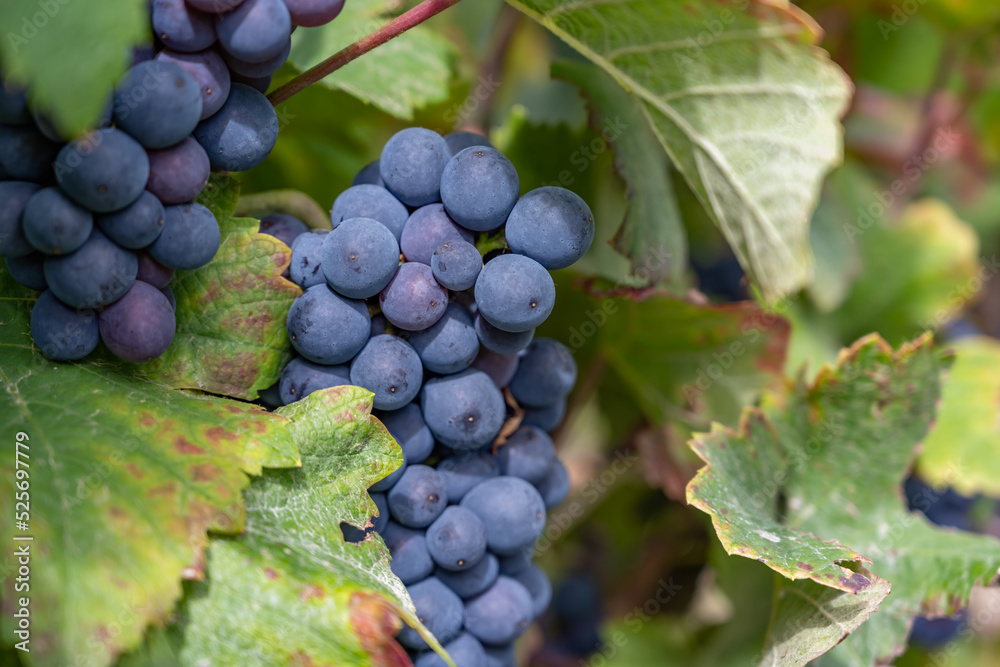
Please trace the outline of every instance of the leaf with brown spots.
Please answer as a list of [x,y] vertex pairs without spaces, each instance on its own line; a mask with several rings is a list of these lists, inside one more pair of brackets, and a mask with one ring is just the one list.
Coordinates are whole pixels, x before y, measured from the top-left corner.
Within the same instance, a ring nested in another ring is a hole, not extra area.
[[[900,486],[933,420],[941,391],[941,375],[952,359],[934,350],[929,335],[895,350],[874,334],[843,351],[836,366],[823,368],[811,386],[801,381],[785,393],[768,395],[761,408],[746,408],[738,432],[718,427],[709,434],[697,435],[689,444],[707,464],[688,486],[688,501],[709,514],[726,551],[758,560],[791,579],[809,579],[823,587],[869,597],[879,581],[837,563],[865,561],[873,574],[891,584],[892,592],[869,621],[848,630],[828,629],[826,649],[834,645],[834,635],[848,634],[819,664],[858,667],[888,663],[905,648],[905,640],[915,615],[946,615],[965,605],[974,583],[992,578],[1000,565],[1000,542],[991,537],[941,529],[930,524],[923,515],[907,511]],[[804,642],[801,659],[817,657],[806,645],[814,626],[774,627],[771,632],[783,642]],[[827,592],[831,604],[845,604],[859,614],[870,614],[870,606]],[[768,653],[765,664],[805,664],[799,659],[774,663]],[[821,613],[809,622],[832,622]],[[793,590],[818,590],[807,586]]]
[[[28,664],[110,664],[117,655],[138,645],[148,624],[162,623],[181,595],[181,577],[203,577],[207,531],[239,533],[247,520],[242,492],[263,467],[291,467],[299,464],[295,441],[285,419],[248,404],[172,389],[120,371],[118,367],[94,361],[60,364],[45,360],[32,343],[27,324],[34,295],[14,285],[5,269],[0,269],[0,382],[0,411],[4,441],[13,446],[18,431],[27,434],[22,460],[30,476],[30,529],[16,530],[13,506],[0,513],[0,541],[12,546],[12,535],[31,536],[31,584],[32,640]],[[5,643],[14,639],[13,605],[17,597],[12,548],[6,548],[0,559],[0,635]],[[0,459],[0,497],[13,500],[18,480],[13,447]]]
[[246,399],[256,398],[258,392],[276,382],[291,353],[285,325],[288,309],[302,290],[281,275],[290,262],[290,249],[272,236],[256,233],[260,223],[256,219],[231,217],[239,191],[239,182],[229,175],[212,174],[209,186],[198,200],[215,212],[221,228],[222,240],[218,253],[209,264],[196,270],[177,272],[171,283],[177,302],[177,332],[170,348],[158,359],[144,365],[127,365],[129,370],[177,388],[189,388]]
[[[401,619],[422,630],[404,585],[390,572],[388,552],[380,537],[374,534],[358,545],[343,541],[341,522],[364,527],[377,510],[366,489],[402,463],[402,452],[382,424],[371,416],[371,393],[358,387],[339,387],[316,392],[277,412],[290,421],[288,428],[302,453],[302,469],[267,472],[246,491],[247,515],[245,532],[239,539],[213,538],[208,554],[205,582],[195,582],[178,611],[178,622],[166,631],[177,665],[192,666],[203,664],[266,667],[277,665],[408,665],[405,653],[394,639]],[[127,665],[151,665],[152,642]]]

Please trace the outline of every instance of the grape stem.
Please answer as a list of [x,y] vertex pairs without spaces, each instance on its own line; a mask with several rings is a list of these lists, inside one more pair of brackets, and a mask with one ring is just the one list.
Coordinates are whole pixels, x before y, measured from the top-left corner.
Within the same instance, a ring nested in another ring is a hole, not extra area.
[[461,0],[425,0],[417,6],[395,18],[384,26],[350,45],[276,89],[267,96],[269,100],[275,107],[288,99],[364,54],[413,28],[457,3]]

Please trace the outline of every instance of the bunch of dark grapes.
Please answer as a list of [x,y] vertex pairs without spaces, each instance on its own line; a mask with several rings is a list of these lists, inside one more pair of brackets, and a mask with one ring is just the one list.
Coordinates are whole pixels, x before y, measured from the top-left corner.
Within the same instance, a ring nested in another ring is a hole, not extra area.
[[32,339],[48,359],[66,361],[84,358],[102,341],[112,353],[129,362],[146,362],[159,356],[170,346],[176,330],[175,303],[169,284],[175,271],[197,269],[212,260],[220,245],[220,230],[212,211],[193,200],[203,191],[211,170],[244,171],[262,162],[276,143],[279,128],[277,115],[265,96],[272,74],[288,59],[292,26],[317,26],[334,19],[343,7],[343,0],[155,0],[150,4],[154,47],[135,51],[133,65],[109,94],[105,114],[96,130],[66,138],[30,101],[30,91],[0,84],[0,251],[14,280],[41,293],[31,314]]
[[[312,231],[288,216],[265,219],[261,227],[292,245],[290,277],[306,291],[290,308],[286,326],[298,355],[286,366],[277,389],[286,405],[322,388],[350,384],[373,391],[375,412],[404,451],[404,465],[369,489],[379,512],[368,532],[342,525],[349,541],[361,541],[373,530],[382,535],[392,555],[391,567],[408,589],[420,618],[461,667],[515,665],[513,643],[550,603],[551,587],[546,575],[531,562],[534,546],[544,527],[547,510],[566,498],[570,482],[549,435],[561,422],[578,372],[570,351],[557,341],[533,336],[555,307],[555,286],[548,270],[568,267],[586,253],[594,236],[594,219],[584,200],[568,190],[545,186],[521,195],[517,171],[508,159],[477,134],[458,133],[443,137],[427,129],[409,128],[389,139],[379,161],[366,167],[332,205],[332,231]],[[403,629],[398,638],[420,667],[445,664],[412,629]],[[482,256],[475,243],[497,248]]]

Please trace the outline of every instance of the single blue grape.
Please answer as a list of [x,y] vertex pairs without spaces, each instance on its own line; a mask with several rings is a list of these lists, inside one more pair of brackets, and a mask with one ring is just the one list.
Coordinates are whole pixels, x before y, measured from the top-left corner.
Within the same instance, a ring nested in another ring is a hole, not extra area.
[[174,275],[174,270],[161,264],[155,260],[146,252],[137,252],[138,264],[136,279],[150,284],[159,289],[162,289],[168,286]]
[[37,252],[22,256],[5,258],[5,265],[12,278],[18,283],[23,286],[36,291],[46,291],[47,285],[44,275],[44,254]]
[[399,266],[395,274],[379,295],[379,302],[383,314],[389,322],[400,329],[408,331],[419,331],[429,328],[443,316],[448,304],[448,292],[434,280],[430,267],[416,262],[407,262]]
[[221,108],[228,97],[231,86],[231,76],[226,64],[218,53],[212,50],[206,50],[193,53],[184,53],[167,49],[158,53],[154,61],[173,63],[188,73],[197,85],[202,101],[202,107],[199,120],[203,120],[213,115]]
[[471,366],[487,374],[498,388],[504,389],[513,377],[519,364],[519,358],[517,353],[509,354],[498,354],[485,348],[481,348],[478,355]]
[[547,510],[551,509],[563,502],[568,495],[571,487],[568,473],[563,463],[556,457],[546,477],[536,486],[544,501]]
[[[457,666],[464,667],[485,667],[485,655],[484,648],[475,637],[468,633],[463,633],[443,647]],[[414,667],[446,667],[447,663],[436,653],[429,651],[418,656],[413,663]]]
[[123,297],[100,311],[99,315],[100,337],[111,352],[123,360],[134,363],[144,363],[157,358],[170,346],[176,331],[175,312],[168,299],[159,289],[137,280]]
[[486,263],[477,280],[475,287],[475,296],[481,316],[496,328],[513,333],[526,332],[540,325],[551,314],[555,301],[555,287],[552,279],[546,269],[532,259],[519,255],[508,254],[496,257]]
[[99,327],[96,313],[92,310],[78,310],[65,306],[50,290],[42,293],[33,306],[30,320],[31,334],[35,344],[46,358],[57,361],[67,361],[80,359],[86,356],[95,349],[99,341]]
[[386,427],[403,451],[407,464],[421,464],[432,452],[434,445],[434,438],[423,419],[419,406],[414,403],[410,403],[397,410],[386,412],[379,412],[375,415]]
[[413,207],[420,207],[440,200],[440,186],[442,173],[451,155],[445,140],[435,132],[424,128],[412,127],[397,132],[385,145],[380,158],[380,173],[387,189],[406,205]]
[[442,317],[432,326],[421,331],[411,333],[408,340],[418,354],[425,369],[440,374],[450,374],[463,370],[471,365],[479,351],[479,341],[474,329],[472,319],[467,310],[457,303],[450,303]]
[[457,503],[464,497],[467,492],[482,482],[500,475],[500,467],[496,458],[487,450],[458,453],[443,459],[437,466],[437,470],[444,478],[450,502]]
[[164,226],[161,233],[148,249],[149,254],[158,262],[176,270],[192,270],[203,266],[211,261],[220,247],[221,239],[221,231],[214,215],[209,209],[199,203],[192,203],[164,207]]
[[71,142],[60,150],[54,166],[56,179],[64,191],[78,203],[96,213],[108,213],[122,209],[136,200],[144,190],[149,176],[149,159],[143,147],[133,138],[119,129],[105,128],[85,134]]
[[45,259],[44,269],[45,277],[50,289],[60,301],[72,308],[91,309],[107,305],[121,298],[134,283],[138,268],[138,260],[134,252],[122,248],[106,237],[100,230],[94,228],[90,237],[79,249],[67,255],[50,256]]
[[452,155],[456,155],[464,149],[472,147],[486,147],[493,148],[491,142],[484,136],[472,132],[460,131],[448,134],[444,136],[446,142]]
[[326,284],[326,278],[322,271],[322,253],[323,243],[328,232],[327,230],[311,230],[296,237],[290,245],[292,253],[289,269],[291,280],[304,289],[320,284]]
[[279,54],[286,45],[292,29],[290,16],[285,3],[280,0],[245,0],[237,8],[230,12],[218,16],[216,20],[216,30],[219,42],[223,49],[234,57],[247,62],[262,62]]
[[145,188],[165,205],[174,205],[193,201],[203,190],[207,184],[210,173],[210,165],[208,157],[201,145],[192,137],[187,137],[176,145],[163,149],[147,151],[149,166],[149,176]]
[[594,238],[595,226],[593,215],[585,201],[573,192],[560,187],[546,186],[531,190],[521,198],[510,212],[505,229],[506,240],[512,251],[532,258],[547,269],[552,270],[568,267],[578,260],[587,252]]
[[164,226],[166,213],[163,204],[151,193],[145,190],[134,203],[117,212],[97,216],[96,221],[101,230],[111,239],[125,248],[138,249],[146,247],[153,243],[161,234]]
[[464,600],[480,594],[492,585],[500,574],[497,556],[487,552],[485,556],[471,568],[460,572],[446,570],[441,568],[435,570],[433,575]]
[[396,410],[411,402],[419,393],[423,376],[423,369],[418,355],[408,343],[392,335],[384,334],[370,339],[352,362],[350,371],[352,384],[365,388],[374,393],[373,406],[380,410]]
[[376,220],[365,218],[352,218],[339,223],[324,239],[321,260],[322,271],[331,288],[350,298],[364,299],[376,295],[392,280],[399,264],[399,247],[391,231]]
[[499,433],[506,417],[506,406],[502,394],[485,373],[469,369],[456,374],[432,379],[427,382],[422,393],[421,404],[425,421],[438,440],[449,447],[461,451],[478,449],[490,445]]
[[291,343],[298,353],[312,362],[331,366],[344,363],[352,359],[364,346],[369,337],[370,319],[367,307],[362,301],[351,300],[341,296],[324,284],[311,287],[292,303],[286,321]]
[[463,291],[473,287],[483,266],[482,257],[474,245],[463,240],[449,240],[433,251],[430,264],[435,279],[443,286],[450,290]]
[[462,571],[470,569],[482,559],[486,552],[487,539],[486,528],[481,519],[469,509],[453,505],[446,508],[438,518],[428,527],[426,535],[428,549],[436,564],[443,569],[451,571]]
[[71,253],[83,245],[89,237],[93,228],[94,217],[92,213],[74,203],[57,187],[49,187],[38,191],[27,201],[22,218],[22,224],[25,236],[35,249],[48,255],[61,255]]
[[511,392],[522,406],[541,408],[554,404],[565,398],[571,391],[577,379],[577,368],[571,352],[567,347],[557,341],[546,338],[540,338],[533,341],[528,347],[525,354],[521,357],[518,369],[510,383]]
[[11,126],[0,125],[0,165],[6,173],[6,178],[15,180],[42,183],[52,180],[53,164],[60,150],[60,144],[49,140],[32,124],[27,125]]
[[280,398],[284,406],[303,399],[314,391],[342,385],[350,385],[349,369],[347,365],[328,366],[314,363],[300,357],[291,360],[283,370],[279,383]]
[[380,160],[375,160],[364,167],[356,174],[352,181],[351,185],[354,186],[368,184],[384,187],[384,182],[381,177],[380,170]]
[[160,289],[161,293],[167,298],[172,310],[176,313],[176,298],[172,290],[169,286],[165,286]]
[[182,52],[196,52],[207,48],[215,42],[216,36],[212,17],[194,8],[183,0],[153,0],[151,10],[151,19],[155,36],[169,48]]
[[205,150],[213,168],[231,171],[245,171],[263,162],[276,142],[280,126],[274,108],[261,92],[242,83],[233,83],[227,100],[216,114],[198,124],[193,135]]
[[[445,645],[461,633],[464,616],[462,602],[451,590],[434,577],[429,578],[406,587],[416,608],[417,616],[438,641]],[[399,642],[405,647],[416,650],[426,650],[429,646],[411,627],[403,627],[398,636]]]
[[40,188],[37,184],[24,181],[1,181],[0,186],[0,256],[9,257],[20,257],[36,252],[24,234],[22,223],[23,212],[28,201]]
[[482,482],[467,493],[460,502],[460,505],[476,513],[486,525],[489,549],[495,554],[506,555],[534,544],[544,528],[546,513],[542,497],[531,484],[517,477],[501,476]]
[[555,430],[562,422],[566,412],[567,402],[565,398],[546,407],[538,408],[525,408],[522,420],[522,424],[535,426],[544,431],[551,432]]
[[345,220],[355,218],[366,218],[378,221],[391,231],[398,242],[409,214],[405,206],[383,187],[375,185],[355,185],[343,191],[335,200],[331,212],[331,227],[335,228]]
[[202,97],[199,85],[191,75],[176,63],[159,60],[142,62],[133,67],[119,80],[114,93],[114,116],[116,125],[147,148],[164,148],[178,143],[193,132],[202,116]]
[[503,475],[519,477],[534,485],[541,483],[547,476],[556,457],[554,445],[550,437],[543,431],[533,426],[521,425],[497,451],[497,458]]
[[479,146],[464,149],[451,158],[444,170],[441,179],[441,201],[451,217],[462,226],[475,231],[490,231],[504,224],[518,200],[520,185],[517,173],[511,162],[496,149]]
[[405,222],[400,236],[400,249],[408,261],[430,265],[434,251],[448,241],[464,241],[470,244],[474,239],[473,234],[455,223],[448,215],[441,204],[433,203],[422,207],[414,211]]
[[222,57],[229,70],[234,74],[245,77],[257,79],[265,77],[270,77],[281,68],[287,60],[291,49],[291,40],[289,36],[280,52],[271,57],[259,62],[251,62],[242,60],[223,50]]
[[552,596],[552,585],[547,575],[536,565],[532,565],[512,577],[516,581],[522,585],[531,595],[533,617],[538,618],[549,606]]
[[394,574],[406,585],[413,584],[430,576],[434,569],[434,563],[428,551],[424,531],[408,528],[394,521],[390,520],[382,533],[383,538],[392,558],[390,566]]
[[316,27],[329,23],[339,15],[344,5],[344,0],[284,0],[289,12],[293,26]]
[[388,494],[389,507],[393,519],[402,525],[412,528],[426,528],[444,511],[448,504],[447,492],[442,476],[433,468],[419,464],[408,466],[403,475]]
[[501,575],[492,586],[483,593],[465,602],[465,629],[483,642],[493,645],[504,644],[511,642],[524,633],[533,619],[533,607],[531,595],[522,584],[511,578]]
[[310,230],[307,224],[295,217],[287,214],[275,213],[264,217],[260,219],[259,233],[270,235],[278,239],[287,246],[291,247],[296,239],[301,235],[306,233]]

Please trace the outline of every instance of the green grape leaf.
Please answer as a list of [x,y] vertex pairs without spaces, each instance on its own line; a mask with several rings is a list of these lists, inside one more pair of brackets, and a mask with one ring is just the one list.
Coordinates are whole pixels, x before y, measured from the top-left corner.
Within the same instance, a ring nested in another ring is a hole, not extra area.
[[[455,55],[454,47],[446,38],[424,27],[416,27],[384,44],[322,79],[322,85],[342,90],[399,118],[411,120],[416,109],[447,100]],[[387,23],[390,3],[385,0],[350,0],[336,20],[324,26],[296,31],[292,37],[292,48],[288,61],[302,71],[308,69]]]
[[[687,249],[686,238],[670,179],[668,162],[660,149],[645,117],[626,92],[608,75],[595,66],[584,63],[560,62],[553,65],[553,75],[578,85],[591,102],[592,128],[602,131],[602,138],[610,144],[615,153],[615,167],[627,184],[628,210],[612,242],[615,248],[630,260],[633,275],[642,272],[646,284],[653,285],[664,279],[674,292],[684,292]],[[669,261],[656,261],[662,257],[668,257]],[[650,271],[649,266],[657,266],[656,271]]]
[[794,5],[751,0],[742,9],[718,2],[667,0],[632,0],[628,2],[580,2],[576,0],[508,0],[613,76],[634,97],[666,151],[723,233],[766,299],[773,301],[808,284],[812,274],[808,226],[824,174],[842,158],[840,115],[844,112],[852,87],[844,73],[815,45],[819,28]]
[[[246,513],[241,493],[249,483],[248,475],[259,475],[264,467],[287,467],[299,465],[297,447],[282,418],[247,404],[172,389],[144,380],[99,360],[60,364],[44,359],[30,337],[28,318],[35,297],[0,270],[0,383],[0,415],[4,415],[2,438],[12,445],[23,431],[26,445],[21,463],[27,465],[29,502],[27,529],[16,524],[13,506],[0,515],[0,537],[6,545],[28,545],[31,555],[30,592],[15,592],[17,566],[10,548],[0,558],[0,588],[3,602],[0,635],[5,646],[16,642],[13,600],[30,596],[31,652],[22,655],[28,664],[108,664],[121,652],[139,644],[147,624],[161,622],[181,594],[181,579],[202,577],[202,554],[208,543],[207,530],[234,534],[243,528]],[[13,447],[7,447],[0,463],[0,497],[13,500],[19,472]],[[33,540],[14,543],[13,538],[26,536]]]
[[690,444],[707,464],[688,485],[688,501],[709,514],[726,551],[761,561],[790,579],[805,579],[852,594],[873,588],[872,579],[837,564],[846,561],[866,561],[875,575],[890,582],[893,591],[877,613],[823,658],[830,664],[863,666],[889,661],[903,650],[913,617],[921,613],[932,616],[950,614],[966,602],[974,583],[994,577],[1000,562],[1000,542],[991,537],[946,530],[934,526],[922,515],[907,511],[900,488],[920,442],[928,432],[940,394],[940,376],[952,358],[933,349],[928,335],[895,351],[875,334],[842,351],[836,367],[825,367],[810,386],[801,381],[785,394],[766,396],[762,408],[746,408],[738,432],[720,427],[694,438]]
[[556,273],[559,306],[538,333],[562,340],[577,356],[581,369],[598,362],[612,372],[599,386],[601,400],[609,405],[623,403],[622,411],[631,415],[636,406],[654,425],[673,419],[703,428],[711,419],[734,424],[743,406],[754,402],[763,388],[781,381],[789,330],[788,323],[777,314],[767,312],[752,302],[721,305],[697,304],[653,291],[637,292],[623,289],[600,291],[592,288],[589,294],[571,287],[565,273]]
[[73,2],[66,0],[4,0],[0,5],[0,26],[4,27],[0,41],[0,59],[5,79],[29,88],[31,103],[51,118],[58,127],[70,136],[93,126],[109,106],[111,90],[131,63],[131,48],[152,42],[147,0],[119,0],[113,3]]
[[193,271],[178,271],[171,283],[177,302],[177,332],[170,348],[159,358],[146,364],[129,367],[149,378],[179,388],[189,388],[246,399],[255,399],[259,391],[275,383],[292,352],[286,329],[287,312],[302,289],[282,276],[290,261],[290,249],[273,236],[256,233],[260,222],[251,218],[231,218],[239,194],[239,182],[227,175],[213,174],[208,187],[199,200],[216,214],[222,231],[222,241],[218,253],[209,264]]
[[1000,365],[1000,344],[993,338],[978,336],[959,340],[951,345],[957,356],[944,387],[936,424],[924,442],[917,463],[917,470],[922,478],[935,487],[951,487],[963,495],[984,494],[993,497],[1000,496],[1000,394],[1000,378],[995,371]]
[[790,667],[800,667],[828,652],[875,613],[890,593],[890,583],[866,572],[867,577],[873,584],[859,593],[849,593],[808,581],[778,580],[772,617],[766,640],[766,645],[759,662],[761,667],[779,665]]
[[358,387],[339,387],[312,393],[307,398],[278,410],[289,422],[289,430],[300,445],[303,467],[294,471],[269,471],[246,491],[247,517],[245,534],[237,539],[219,538],[212,541],[207,564],[208,581],[195,583],[178,615],[184,639],[176,644],[177,664],[260,667],[276,665],[368,665],[401,664],[402,649],[392,640],[400,616],[420,628],[404,585],[391,573],[387,551],[380,537],[372,535],[357,545],[343,541],[341,521],[363,528],[377,510],[365,489],[403,463],[402,452],[382,424],[370,415],[372,393]]

